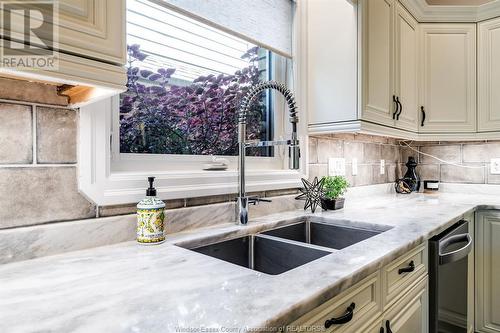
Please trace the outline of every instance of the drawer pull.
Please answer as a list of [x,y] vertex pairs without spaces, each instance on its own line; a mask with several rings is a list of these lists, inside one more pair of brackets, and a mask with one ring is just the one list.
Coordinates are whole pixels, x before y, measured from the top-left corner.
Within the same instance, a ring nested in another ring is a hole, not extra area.
[[380,333],[384,333],[384,329],[382,326],[380,329]]
[[386,325],[387,333],[393,333],[391,327],[390,328],[390,323],[388,319],[386,322]]
[[340,317],[336,318],[334,317],[328,320],[326,320],[324,325],[327,329],[333,325],[336,324],[343,324],[347,323],[352,320],[355,307],[355,303],[351,303],[351,305],[346,309],[346,313]]
[[411,261],[409,264],[409,266],[405,267],[399,269],[398,272],[400,275],[404,273],[406,273],[413,272],[415,270],[415,266],[414,261]]

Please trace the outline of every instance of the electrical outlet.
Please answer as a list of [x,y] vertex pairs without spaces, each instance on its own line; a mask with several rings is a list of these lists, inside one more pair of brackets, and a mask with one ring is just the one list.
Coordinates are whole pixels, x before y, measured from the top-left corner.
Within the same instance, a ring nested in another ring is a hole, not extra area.
[[383,175],[385,174],[385,160],[380,160],[380,174]]
[[328,161],[328,175],[331,176],[344,176],[346,171],[345,168],[345,159],[343,158],[329,158]]
[[355,176],[358,174],[358,167],[357,158],[353,158],[352,161],[352,175]]
[[493,174],[500,174],[500,158],[492,158],[490,162],[490,173]]

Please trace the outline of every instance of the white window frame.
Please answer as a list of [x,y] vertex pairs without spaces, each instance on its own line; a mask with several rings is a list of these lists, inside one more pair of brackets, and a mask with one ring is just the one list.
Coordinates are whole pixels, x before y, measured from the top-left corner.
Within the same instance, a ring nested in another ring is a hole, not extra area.
[[[79,127],[79,187],[82,193],[98,205],[113,205],[137,202],[143,198],[148,176],[155,176],[158,195],[163,200],[236,193],[238,176],[236,157],[225,157],[231,162],[228,171],[202,171],[202,165],[210,160],[210,156],[142,154],[119,154],[119,135],[116,135],[119,128],[118,112],[119,98],[115,96],[81,108]],[[303,22],[305,15],[301,15],[302,10],[302,1],[297,1],[294,21],[293,58],[293,75],[294,89],[299,109],[299,124],[298,128],[302,156],[299,170],[286,170],[288,152],[281,147],[275,147],[275,157],[248,157],[246,176],[248,192],[295,188],[301,185],[300,178],[307,177],[308,142],[307,133],[307,112],[299,106],[307,105],[305,99],[305,68],[301,65],[306,53],[304,42],[305,33],[301,27],[305,26]],[[275,116],[276,123],[275,137],[288,137],[284,129],[288,121],[288,109],[276,111],[282,114]]]

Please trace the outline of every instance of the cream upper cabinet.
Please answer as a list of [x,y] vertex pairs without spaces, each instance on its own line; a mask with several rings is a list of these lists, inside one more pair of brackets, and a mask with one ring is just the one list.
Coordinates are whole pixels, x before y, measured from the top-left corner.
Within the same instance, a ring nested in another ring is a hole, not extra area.
[[397,1],[381,0],[366,0],[361,3],[362,23],[362,97],[362,120],[410,131],[417,132],[418,128],[418,59],[417,47],[418,43],[418,22]]
[[455,23],[444,24],[438,23],[421,24],[421,41],[420,45],[421,57],[421,76],[420,103],[423,108],[420,121],[420,133],[442,133],[475,132],[476,128],[476,25]]
[[343,0],[316,0],[305,2],[307,21],[307,78],[308,110],[309,124],[323,124],[355,120],[357,107],[357,6],[349,1]]
[[396,67],[395,72],[395,94],[399,103],[399,109],[395,116],[396,120],[395,127],[415,132],[418,131],[418,38],[418,22],[397,2],[395,17],[395,62]]
[[500,36],[500,18],[482,22],[478,24],[478,132],[496,131],[500,130]]
[[359,2],[361,7],[362,23],[362,108],[362,119],[383,125],[394,126],[394,122],[393,115],[395,111],[395,103],[393,102],[394,88],[393,84],[394,80],[394,68],[393,64],[394,52],[394,22],[395,0],[364,0]]
[[[126,62],[125,20],[126,0],[59,0],[56,12],[58,32],[56,36],[59,50],[66,53],[74,54],[104,62],[122,65]],[[24,21],[22,17],[26,12],[14,12],[10,27],[10,36],[15,39],[25,41]],[[52,29],[42,29],[37,32],[42,37],[53,39],[48,34],[52,35]],[[45,13],[47,8],[34,6],[33,8]],[[37,39],[30,39],[32,44],[37,44]],[[36,20],[36,16],[29,19]]]
[[476,240],[475,244],[476,266],[476,332],[489,333],[500,332],[500,232],[500,211],[490,211],[479,211],[476,216]]
[[126,39],[125,32],[126,0],[59,0],[59,32],[60,38],[59,42],[60,46],[63,50],[93,58],[102,61],[124,65],[126,61]]

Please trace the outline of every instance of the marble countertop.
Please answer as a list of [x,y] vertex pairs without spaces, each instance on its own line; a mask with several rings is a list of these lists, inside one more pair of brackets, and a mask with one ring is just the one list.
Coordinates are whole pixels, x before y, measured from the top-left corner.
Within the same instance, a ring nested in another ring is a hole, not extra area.
[[[411,194],[407,195],[386,194],[347,202],[346,208],[340,211],[308,213],[301,211],[291,211],[252,220],[248,226],[240,227],[231,223],[169,235],[167,242],[156,246],[143,246],[130,242],[7,264],[0,266],[0,332],[149,332],[200,332],[202,327],[214,328],[213,332],[240,332],[248,328],[279,326],[291,322],[445,228],[475,209],[500,209],[500,197],[491,195],[470,195],[442,193],[438,195]],[[266,275],[185,249],[174,244],[193,244],[224,239],[252,233],[313,215],[327,222],[349,224],[364,223],[394,227],[374,237],[279,275]]]

